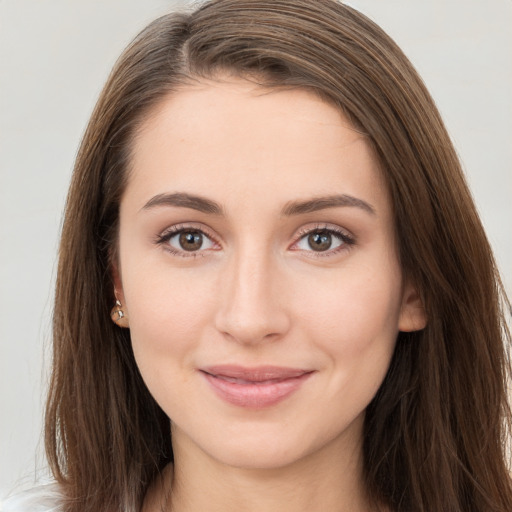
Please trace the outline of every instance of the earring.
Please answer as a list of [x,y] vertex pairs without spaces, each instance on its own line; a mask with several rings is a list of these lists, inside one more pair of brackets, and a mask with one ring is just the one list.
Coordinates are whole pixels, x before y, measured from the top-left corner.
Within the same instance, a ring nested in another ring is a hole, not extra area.
[[115,305],[112,309],[110,315],[113,322],[120,327],[125,328],[129,326],[128,322],[128,318],[125,312],[122,308],[121,302],[117,298],[115,304]]

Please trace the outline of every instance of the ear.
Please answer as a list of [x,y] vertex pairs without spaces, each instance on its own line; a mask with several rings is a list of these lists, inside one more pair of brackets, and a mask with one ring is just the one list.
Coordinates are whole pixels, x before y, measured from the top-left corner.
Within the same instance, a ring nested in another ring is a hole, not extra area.
[[121,328],[129,328],[129,316],[125,300],[122,284],[122,280],[117,261],[113,258],[111,258],[111,274],[114,287],[114,293],[116,301],[110,313],[112,321]]
[[116,299],[120,301],[124,304],[124,296],[121,275],[117,258],[111,256],[110,261],[110,272],[112,280],[114,287],[114,292]]
[[410,283],[406,283],[403,291],[401,308],[399,318],[399,331],[408,332],[418,331],[424,329],[427,324],[427,318],[424,306],[419,294],[414,286]]

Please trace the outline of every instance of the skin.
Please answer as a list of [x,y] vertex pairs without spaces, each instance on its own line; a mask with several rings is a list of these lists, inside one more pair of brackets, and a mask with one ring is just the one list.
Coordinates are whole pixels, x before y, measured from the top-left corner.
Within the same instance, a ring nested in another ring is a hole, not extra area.
[[[145,121],[134,142],[130,178],[121,203],[118,263],[114,271],[115,289],[127,315],[136,361],[150,391],[171,420],[175,464],[149,492],[143,510],[207,511],[372,511],[362,484],[361,437],[365,409],[377,391],[388,369],[398,331],[421,329],[426,321],[415,289],[403,280],[396,252],[391,203],[376,160],[367,142],[335,108],[306,90],[268,90],[240,78],[222,77],[187,87],[166,98]],[[274,365],[314,371],[295,393],[273,406],[253,409],[227,403],[214,393],[199,370],[205,366],[230,363],[245,366]],[[293,215],[282,215],[282,210],[293,201],[303,201],[335,194],[347,194],[370,205],[370,210],[360,204],[331,207]],[[220,204],[223,215],[167,204],[145,206],[158,195],[179,193],[199,195]],[[200,250],[185,251],[177,236],[162,241],[171,227],[205,231]],[[309,231],[335,229],[344,237],[322,231],[331,245],[328,250],[310,244]]]

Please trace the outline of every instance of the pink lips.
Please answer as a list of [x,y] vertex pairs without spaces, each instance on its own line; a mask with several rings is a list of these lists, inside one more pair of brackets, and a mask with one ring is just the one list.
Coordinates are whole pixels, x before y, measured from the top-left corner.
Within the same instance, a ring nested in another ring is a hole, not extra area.
[[313,372],[309,370],[270,366],[264,366],[252,368],[230,365],[220,365],[201,369],[202,373],[219,397],[232,404],[243,407],[252,408],[264,408],[278,403],[286,398],[299,389],[303,382],[309,378]]

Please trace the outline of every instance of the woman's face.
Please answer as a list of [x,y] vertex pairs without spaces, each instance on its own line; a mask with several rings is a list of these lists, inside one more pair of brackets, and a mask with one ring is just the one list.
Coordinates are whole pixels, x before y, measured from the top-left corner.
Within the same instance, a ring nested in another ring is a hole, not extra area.
[[305,90],[269,91],[241,79],[206,81],[169,96],[144,123],[134,143],[130,179],[121,203],[118,265],[114,281],[128,316],[135,358],[150,392],[171,419],[174,447],[187,447],[204,457],[238,467],[278,468],[308,456],[359,449],[365,408],[377,391],[388,369],[398,331],[420,327],[415,292],[403,282],[396,252],[390,200],[368,142],[332,107]]

